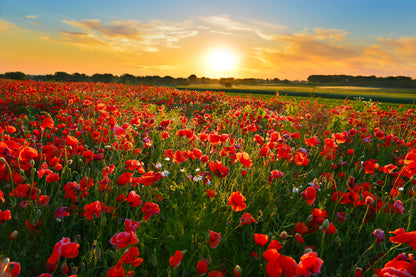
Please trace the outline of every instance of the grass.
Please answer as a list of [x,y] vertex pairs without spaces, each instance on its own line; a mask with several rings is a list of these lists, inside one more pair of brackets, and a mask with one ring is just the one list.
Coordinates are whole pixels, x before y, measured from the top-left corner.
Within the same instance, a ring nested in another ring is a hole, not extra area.
[[195,84],[193,85],[177,87],[180,89],[199,90],[207,90],[224,91],[232,93],[251,94],[273,95],[277,92],[284,96],[298,96],[309,97],[313,96],[323,98],[341,99],[343,100],[347,98],[351,100],[358,99],[362,99],[366,101],[377,101],[393,103],[414,104],[416,100],[416,89],[402,89],[380,88],[355,87],[331,86],[288,86],[266,85],[239,85],[231,88],[227,88],[219,84]]

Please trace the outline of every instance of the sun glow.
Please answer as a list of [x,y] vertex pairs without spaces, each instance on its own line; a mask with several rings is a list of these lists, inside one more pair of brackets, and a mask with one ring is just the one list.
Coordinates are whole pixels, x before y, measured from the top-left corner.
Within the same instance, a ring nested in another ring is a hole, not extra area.
[[207,64],[209,68],[217,73],[227,73],[232,71],[236,69],[238,59],[236,54],[230,50],[225,48],[217,48],[208,52],[206,59]]

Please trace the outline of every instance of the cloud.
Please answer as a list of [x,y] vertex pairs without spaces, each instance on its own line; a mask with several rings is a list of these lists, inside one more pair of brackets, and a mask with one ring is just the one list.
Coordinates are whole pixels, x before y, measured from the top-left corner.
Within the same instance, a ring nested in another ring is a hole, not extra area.
[[315,28],[312,32],[277,34],[272,37],[274,44],[267,47],[253,47],[254,58],[258,61],[258,65],[265,70],[273,70],[285,74],[289,71],[292,75],[319,74],[366,74],[363,72],[373,72],[370,74],[391,75],[397,75],[397,72],[404,72],[414,76],[414,69],[416,66],[416,38],[406,37],[397,39],[387,38],[377,38],[376,40],[366,44],[357,45],[357,41],[350,40],[347,36],[348,32],[338,29]]
[[35,15],[29,15],[25,16],[27,19],[37,19],[37,16]]
[[[71,20],[63,20],[62,22],[81,30],[87,35],[114,49],[121,51],[135,51],[158,52],[161,47],[167,47],[176,48],[180,47],[179,42],[183,39],[195,36],[198,32],[192,25],[191,21],[178,22],[174,23],[170,23],[159,20],[154,20],[149,23],[144,23],[140,21],[126,20],[117,20],[106,22],[96,19],[90,19],[81,21]],[[77,42],[79,35],[75,33],[72,37]],[[66,32],[67,37],[72,33]]]
[[24,29],[19,27],[7,21],[0,19],[0,31],[5,32],[13,33],[16,32],[23,32],[26,30]]
[[248,23],[244,23],[231,19],[229,15],[218,15],[214,16],[201,17],[199,18],[203,23],[211,27],[208,28],[211,32],[220,34],[237,36],[241,36],[241,33],[254,33],[259,37],[265,40],[272,40],[273,35],[269,32],[277,32],[286,31],[290,29],[285,26],[277,24],[273,24],[257,20],[248,19],[244,20]]

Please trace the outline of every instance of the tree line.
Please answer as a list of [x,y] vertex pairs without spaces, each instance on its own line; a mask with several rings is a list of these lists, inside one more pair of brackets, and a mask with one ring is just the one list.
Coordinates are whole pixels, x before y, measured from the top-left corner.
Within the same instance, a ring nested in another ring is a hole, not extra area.
[[309,84],[314,85],[325,85],[348,86],[362,86],[373,87],[396,88],[416,88],[416,80],[406,76],[401,76],[377,77],[373,75],[371,76],[362,76],[340,75],[312,75],[307,78]]
[[283,83],[288,84],[292,83],[287,80],[279,80],[278,78],[270,79],[244,78],[246,79],[230,78],[219,78],[219,79],[204,77],[198,77],[194,74],[193,74],[186,78],[176,78],[169,76],[136,76],[129,74],[124,74],[119,76],[108,73],[101,74],[97,73],[92,75],[88,75],[81,73],[75,73],[69,74],[65,72],[55,72],[54,74],[40,75],[27,75],[22,72],[7,72],[3,74],[0,74],[0,78],[6,79],[23,80],[49,81],[64,82],[96,82],[111,83],[138,84],[164,86],[183,86],[193,84],[221,84],[227,87],[234,85],[247,85],[270,84]]
[[40,75],[26,75],[24,72],[8,72],[0,74],[0,78],[6,79],[23,80],[29,79],[38,81],[75,82],[92,82],[115,83],[122,83],[132,85],[137,84],[163,86],[184,86],[194,84],[220,84],[226,87],[242,85],[307,85],[316,86],[320,85],[325,86],[363,86],[374,87],[397,88],[416,88],[416,80],[406,76],[392,76],[386,77],[366,76],[336,75],[310,75],[306,81],[290,81],[286,79],[282,80],[278,78],[269,79],[247,78],[242,79],[229,77],[227,78],[219,78],[197,77],[194,73],[186,78],[176,78],[169,76],[136,76],[129,74],[124,74],[119,76],[108,73],[88,75],[81,73],[74,73],[70,74],[65,72],[55,72],[54,74]]

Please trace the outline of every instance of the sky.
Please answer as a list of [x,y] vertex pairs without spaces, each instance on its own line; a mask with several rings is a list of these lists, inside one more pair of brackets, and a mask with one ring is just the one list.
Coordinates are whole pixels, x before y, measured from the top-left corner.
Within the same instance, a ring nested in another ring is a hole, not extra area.
[[25,0],[0,0],[0,73],[18,71],[28,74],[53,74],[59,71],[70,73],[108,73],[119,75],[126,73],[138,76],[156,75],[188,78],[192,73],[199,77],[274,78],[294,80],[305,80],[311,74],[334,74],[390,76],[409,76],[416,79],[416,1],[412,0],[244,0],[155,0],[149,1],[127,0],[112,1],[80,0],[41,1]]

